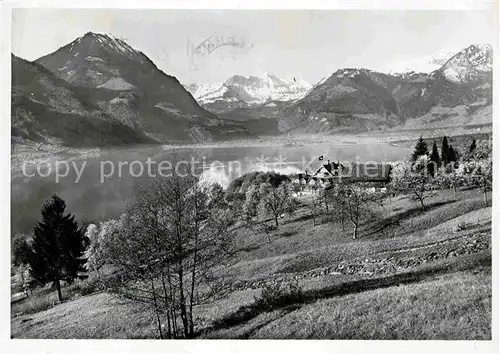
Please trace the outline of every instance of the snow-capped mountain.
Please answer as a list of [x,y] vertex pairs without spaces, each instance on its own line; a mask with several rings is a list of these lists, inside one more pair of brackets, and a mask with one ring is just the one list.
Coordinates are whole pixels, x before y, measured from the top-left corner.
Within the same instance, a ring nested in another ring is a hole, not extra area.
[[321,133],[350,132],[403,126],[408,129],[413,129],[484,124],[491,124],[492,84],[492,51],[490,45],[472,45],[452,55],[447,61],[445,56],[434,60],[434,64],[444,63],[430,73],[409,72],[394,74],[383,73],[366,69],[347,68],[338,70],[325,80],[317,84],[305,97],[290,104],[281,110],[279,126],[281,132]]
[[259,105],[271,100],[284,101],[296,100],[305,96],[313,86],[309,83],[299,78],[284,79],[268,73],[264,73],[259,76],[245,76],[237,75],[233,76],[224,82],[216,84],[193,84],[185,86],[199,103],[209,110],[218,113],[226,112],[231,109]]
[[486,77],[491,76],[493,60],[492,49],[491,45],[472,45],[457,53],[452,57],[439,69],[448,80],[457,83],[465,83],[478,81]]
[[441,68],[444,64],[460,50],[459,48],[444,48],[437,52],[429,55],[425,55],[398,62],[393,62],[385,66],[373,69],[382,73],[393,74],[400,74],[412,72],[421,73],[430,73]]

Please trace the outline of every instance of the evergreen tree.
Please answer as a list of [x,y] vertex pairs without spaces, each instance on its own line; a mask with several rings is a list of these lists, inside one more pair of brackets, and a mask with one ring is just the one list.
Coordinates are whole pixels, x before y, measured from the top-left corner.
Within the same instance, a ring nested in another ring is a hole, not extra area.
[[452,145],[450,143],[448,153],[448,158],[449,162],[454,162],[458,161],[458,156]]
[[441,154],[441,160],[443,164],[443,165],[447,165],[450,161],[449,156],[449,146],[448,141],[446,136],[444,136],[442,141]]
[[428,155],[428,149],[427,145],[421,136],[417,142],[417,143],[411,157],[411,161],[414,162],[421,156],[426,155]]
[[473,138],[471,145],[469,149],[470,154],[471,153],[474,152],[477,146],[476,145],[476,140],[477,139]]
[[435,176],[438,167],[440,163],[440,158],[436,142],[434,141],[431,154],[430,156],[428,169],[431,175],[431,176]]
[[38,222],[34,229],[34,234],[32,246],[32,256],[29,262],[31,269],[32,276],[42,284],[53,282],[57,290],[59,299],[61,302],[62,300],[60,281],[72,282],[80,273],[85,271],[84,265],[86,261],[83,257],[86,243],[84,234],[78,225],[73,215],[69,214],[65,214],[66,205],[63,199],[54,194],[51,200],[46,202],[41,209],[42,221]]

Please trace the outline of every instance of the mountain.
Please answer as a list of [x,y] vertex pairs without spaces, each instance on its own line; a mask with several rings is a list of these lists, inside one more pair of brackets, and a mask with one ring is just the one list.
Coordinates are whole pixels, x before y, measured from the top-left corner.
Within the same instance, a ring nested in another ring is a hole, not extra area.
[[290,104],[282,110],[279,128],[281,132],[321,133],[352,132],[392,128],[401,128],[414,129],[491,123],[492,85],[492,52],[490,46],[471,45],[451,57],[439,68],[429,73],[412,72],[399,74],[386,74],[365,69],[346,68],[338,70],[325,80],[315,86],[305,97]]
[[374,71],[393,75],[402,74],[410,72],[421,73],[430,73],[441,68],[445,63],[459,51],[458,49],[444,48],[437,52],[429,55],[420,56],[407,60],[391,63],[378,68],[374,68]]
[[78,146],[96,146],[139,143],[153,143],[153,141],[143,133],[115,120],[97,106],[88,98],[92,95],[89,89],[74,86],[56,76],[40,65],[12,56],[12,68],[11,127],[13,139],[25,139],[30,141],[60,143]]
[[264,73],[259,76],[245,76],[237,75],[233,76],[224,82],[219,84],[196,84],[186,85],[186,87],[203,107],[210,111],[218,114],[225,113],[237,108],[252,107],[261,105],[269,101],[286,101],[295,100],[303,97],[313,87],[308,83],[298,78],[284,79],[268,73]]
[[83,36],[52,53],[36,60],[36,63],[44,67],[60,79],[76,87],[88,90],[88,100],[116,121],[137,131],[142,131],[152,139],[163,142],[206,141],[248,136],[244,128],[235,124],[220,119],[214,114],[203,109],[175,77],[165,74],[145,55],[112,35],[88,32]]
[[347,68],[338,70],[327,79],[312,90],[303,98],[297,101],[283,111],[283,118],[280,122],[280,130],[285,131],[295,130],[305,133],[375,130],[382,125],[395,125],[401,122],[398,116],[398,106],[390,91],[391,76],[364,69]]
[[493,62],[492,47],[489,45],[471,45],[455,55],[445,63],[439,70],[445,76],[447,80],[460,84],[463,83],[480,82],[491,79],[492,67]]

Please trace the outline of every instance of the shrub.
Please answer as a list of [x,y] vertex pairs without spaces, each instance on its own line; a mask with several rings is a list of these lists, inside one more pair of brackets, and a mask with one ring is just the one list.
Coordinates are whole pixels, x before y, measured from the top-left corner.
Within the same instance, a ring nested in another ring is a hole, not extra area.
[[304,296],[303,291],[297,281],[286,284],[279,282],[268,284],[262,289],[261,297],[255,299],[257,306],[262,308],[267,311],[271,311],[274,309],[301,302],[304,300]]

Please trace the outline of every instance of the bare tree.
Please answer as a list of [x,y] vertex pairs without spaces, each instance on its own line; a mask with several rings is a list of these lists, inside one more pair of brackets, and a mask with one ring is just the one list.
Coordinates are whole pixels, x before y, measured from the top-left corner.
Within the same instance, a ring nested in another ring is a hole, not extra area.
[[350,222],[353,226],[353,239],[357,239],[359,228],[362,222],[373,218],[378,215],[380,203],[380,198],[379,194],[368,190],[368,185],[364,183],[353,183],[351,184],[341,184],[336,187],[334,191],[336,203],[341,218]]
[[467,162],[465,164],[464,172],[465,183],[479,188],[483,193],[485,203],[488,203],[487,193],[492,190],[493,169],[492,141],[481,141],[470,155]]
[[125,289],[130,298],[146,300],[155,310],[160,335],[162,339],[162,318],[166,317],[167,338],[179,337],[192,338],[195,333],[195,323],[193,313],[195,305],[214,300],[227,292],[229,284],[219,273],[222,267],[232,254],[231,213],[212,198],[211,193],[214,189],[210,186],[203,185],[195,178],[174,176],[169,178],[156,178],[149,185],[137,188],[135,198],[128,208],[123,227],[123,232],[119,233],[120,240],[114,243],[111,261],[127,274]]
[[317,226],[317,218],[322,212],[322,205],[320,196],[314,195],[316,194],[311,194],[311,200],[309,204],[308,205],[310,211],[313,219],[313,226]]
[[433,196],[435,192],[437,180],[428,173],[427,167],[429,163],[429,158],[425,155],[419,157],[414,163],[402,162],[393,167],[391,186],[394,190],[404,193],[411,193],[412,198],[419,201],[423,210],[426,210],[425,200]]
[[261,185],[259,193],[260,195],[260,210],[265,214],[270,214],[274,220],[277,228],[279,225],[279,218],[283,215],[287,214],[290,215],[295,211],[296,205],[295,200],[292,196],[290,188],[285,182],[277,186],[273,185],[270,183],[266,183]]

